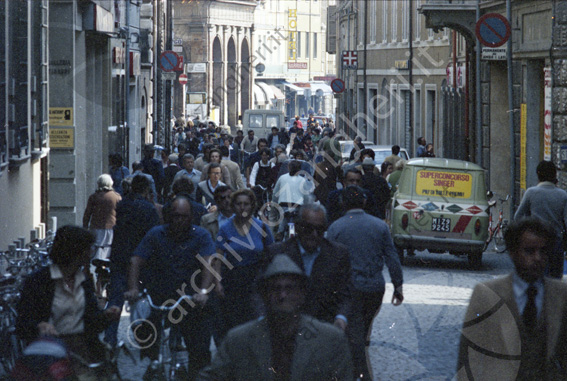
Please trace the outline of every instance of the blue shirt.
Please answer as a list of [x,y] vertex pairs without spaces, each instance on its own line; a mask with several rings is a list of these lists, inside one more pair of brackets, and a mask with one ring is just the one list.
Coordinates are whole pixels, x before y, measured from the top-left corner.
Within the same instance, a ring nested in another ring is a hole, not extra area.
[[155,303],[161,303],[168,298],[175,299],[179,298],[178,290],[182,290],[189,295],[196,293],[200,287],[200,283],[194,279],[194,275],[199,276],[201,271],[203,259],[215,253],[215,247],[209,232],[200,226],[192,226],[192,231],[183,241],[177,242],[170,238],[167,233],[169,225],[161,225],[153,228],[147,233],[132,255],[146,260],[147,262],[143,270],[142,278]]
[[319,256],[320,252],[320,248],[318,247],[314,252],[310,253],[306,251],[298,240],[298,245],[299,249],[303,262],[305,274],[309,277],[311,274],[314,263],[317,257]]
[[234,215],[234,214],[230,217],[226,217],[220,212],[219,211],[217,218],[219,228],[227,222],[230,221],[231,217],[235,216]]
[[[528,300],[527,291],[530,284],[526,282],[522,279],[514,272],[513,279],[513,290],[515,299],[518,309],[519,314],[522,315]],[[537,315],[539,319],[543,307],[544,289],[543,281],[541,279],[533,283],[533,284],[537,290],[537,293],[535,297],[535,303],[537,311]]]
[[[221,226],[219,224],[219,232],[217,237],[216,246],[223,254],[235,267],[255,264],[260,260],[260,256],[264,249],[264,244],[269,245],[274,242],[271,229],[259,219],[253,218],[253,222],[249,232],[246,236],[242,236],[237,230],[234,223],[234,215]],[[263,237],[264,233],[267,236]]]

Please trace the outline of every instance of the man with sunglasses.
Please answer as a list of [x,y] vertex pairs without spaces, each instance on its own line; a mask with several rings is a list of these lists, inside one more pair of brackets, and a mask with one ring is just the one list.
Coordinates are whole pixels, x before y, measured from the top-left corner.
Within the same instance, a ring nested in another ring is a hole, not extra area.
[[351,288],[350,271],[350,265],[348,249],[342,245],[330,242],[324,236],[328,222],[325,208],[317,204],[309,203],[301,206],[296,224],[296,236],[287,241],[269,246],[267,252],[267,264],[277,254],[285,253],[308,275],[308,284],[304,312],[320,320],[331,323],[344,330],[347,325],[347,319],[350,309],[350,292]]

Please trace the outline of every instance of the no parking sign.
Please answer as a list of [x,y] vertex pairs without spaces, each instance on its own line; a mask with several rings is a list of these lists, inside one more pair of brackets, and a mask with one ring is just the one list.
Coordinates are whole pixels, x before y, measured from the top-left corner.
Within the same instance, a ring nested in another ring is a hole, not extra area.
[[511,33],[511,28],[508,20],[503,15],[496,13],[488,13],[479,18],[476,24],[475,33],[479,41],[485,46],[495,48],[503,45],[509,40]]

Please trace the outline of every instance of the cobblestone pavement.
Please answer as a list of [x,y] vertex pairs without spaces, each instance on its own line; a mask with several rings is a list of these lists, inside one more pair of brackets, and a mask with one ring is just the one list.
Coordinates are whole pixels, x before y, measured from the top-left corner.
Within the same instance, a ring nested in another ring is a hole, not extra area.
[[384,303],[373,325],[368,355],[375,380],[451,380],[455,376],[460,330],[473,287],[478,283],[508,273],[513,267],[506,254],[498,254],[486,253],[483,259],[483,268],[477,272],[468,269],[466,257],[457,257],[445,254],[418,253],[416,257],[406,259],[404,270],[404,303],[396,308],[389,302],[393,291],[392,284],[387,285]]

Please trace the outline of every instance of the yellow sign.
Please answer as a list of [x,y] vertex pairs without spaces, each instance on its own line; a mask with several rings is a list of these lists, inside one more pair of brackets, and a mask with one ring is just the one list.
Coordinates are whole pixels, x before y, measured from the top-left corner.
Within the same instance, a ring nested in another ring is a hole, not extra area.
[[73,108],[65,107],[49,107],[49,125],[54,126],[73,126]]
[[295,60],[297,52],[297,43],[296,45],[297,39],[297,9],[288,9],[288,15],[289,37],[288,46],[289,54],[288,56],[289,60]]
[[459,198],[470,198],[472,189],[472,175],[460,172],[446,172],[426,170],[421,170],[417,172],[416,187],[416,194],[424,196],[450,197]]
[[74,129],[68,128],[49,128],[49,142],[50,148],[74,148]]
[[526,180],[527,142],[527,104],[521,104],[521,121],[520,128],[521,126],[520,135],[521,140],[520,143],[520,187],[523,191],[527,189]]

